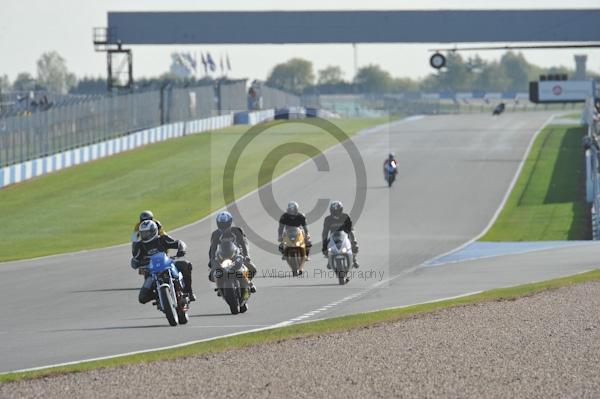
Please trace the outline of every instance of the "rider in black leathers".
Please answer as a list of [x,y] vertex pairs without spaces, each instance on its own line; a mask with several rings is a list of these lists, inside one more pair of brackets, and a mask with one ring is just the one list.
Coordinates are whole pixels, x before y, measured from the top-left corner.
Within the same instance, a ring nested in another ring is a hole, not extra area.
[[[174,239],[167,234],[159,235],[157,224],[151,220],[146,220],[139,225],[140,240],[133,243],[132,248],[132,252],[131,267],[135,269],[149,264],[150,256],[158,252],[166,252],[170,249],[178,249],[176,257],[184,257],[186,250],[185,242]],[[196,298],[192,290],[192,264],[184,260],[178,260],[174,262],[178,270],[182,273],[184,282],[184,293],[187,294],[190,301],[194,301]],[[154,289],[152,277],[148,276],[140,290],[139,295],[139,302],[144,304],[156,298],[156,293]]]
[[218,228],[211,234],[211,239],[209,251],[209,259],[208,266],[210,271],[209,274],[209,280],[214,283],[214,278],[212,274],[212,265],[218,245],[223,237],[232,237],[235,244],[240,247],[244,260],[244,264],[249,270],[249,280],[251,292],[256,292],[255,284],[251,281],[257,273],[257,269],[249,257],[248,245],[248,241],[243,231],[240,227],[232,226],[233,218],[229,212],[223,211],[218,214],[216,220]]
[[339,201],[333,201],[330,205],[330,215],[325,218],[322,235],[322,251],[325,257],[328,253],[327,248],[329,240],[328,238],[331,233],[335,231],[343,231],[347,233],[352,246],[353,258],[354,262],[353,267],[358,268],[359,266],[357,262],[358,245],[355,236],[351,219],[349,215],[343,212],[343,204]]
[[285,226],[302,227],[304,232],[306,249],[306,253],[307,261],[312,245],[310,239],[310,235],[308,231],[305,215],[299,211],[298,203],[292,201],[288,203],[286,212],[280,217],[278,231],[279,251],[283,253],[283,244],[281,243],[283,238],[283,233]]

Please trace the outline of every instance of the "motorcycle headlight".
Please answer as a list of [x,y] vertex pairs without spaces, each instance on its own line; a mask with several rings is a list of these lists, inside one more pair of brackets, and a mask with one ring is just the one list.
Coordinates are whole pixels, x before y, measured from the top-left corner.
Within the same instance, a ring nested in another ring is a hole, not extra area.
[[332,249],[330,248],[328,248],[328,252],[331,253],[332,251]]
[[347,248],[342,248],[342,253],[347,253]]
[[297,241],[296,244],[296,246],[301,246],[301,242],[299,241]]

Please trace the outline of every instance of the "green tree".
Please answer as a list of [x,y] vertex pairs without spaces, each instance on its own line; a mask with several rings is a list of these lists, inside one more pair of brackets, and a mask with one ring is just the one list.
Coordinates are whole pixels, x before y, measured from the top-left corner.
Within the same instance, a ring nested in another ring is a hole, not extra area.
[[284,63],[276,65],[271,72],[267,80],[266,84],[299,94],[308,86],[314,82],[315,78],[313,71],[313,66],[311,62],[300,58],[293,58]]
[[508,51],[501,57],[500,64],[504,71],[506,78],[510,82],[506,90],[513,91],[520,91],[527,90],[530,76],[531,66],[525,59],[522,53],[515,53],[511,51]]
[[319,69],[318,76],[318,84],[322,85],[329,84],[338,84],[343,82],[343,72],[339,66],[328,66],[320,71]]
[[13,83],[13,90],[18,91],[30,91],[35,89],[36,83],[34,77],[30,73],[24,72],[20,72]]
[[394,92],[413,91],[417,91],[419,88],[419,83],[409,78],[394,78],[393,81],[392,87]]
[[473,89],[490,92],[502,92],[507,91],[511,81],[506,76],[505,71],[498,62],[491,62],[483,65],[480,73],[478,73],[473,82]]
[[11,87],[10,82],[10,81],[7,75],[0,75],[0,92],[5,92],[9,91]]
[[438,83],[439,81],[439,90],[460,91],[466,91],[471,90],[472,86],[473,74],[463,59],[461,55],[455,52],[448,52],[446,55],[446,63],[447,67],[439,72]]
[[76,80],[75,75],[69,72],[67,68],[65,59],[61,55],[54,51],[43,54],[37,62],[37,80],[39,85],[45,87],[48,91],[65,94],[76,84]]
[[360,91],[364,93],[383,93],[393,91],[393,79],[390,74],[390,73],[382,69],[377,65],[369,65],[359,69],[355,78],[354,81]]

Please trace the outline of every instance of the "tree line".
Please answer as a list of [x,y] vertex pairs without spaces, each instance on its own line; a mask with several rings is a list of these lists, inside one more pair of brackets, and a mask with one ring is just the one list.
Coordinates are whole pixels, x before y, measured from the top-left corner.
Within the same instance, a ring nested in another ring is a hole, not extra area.
[[[542,68],[528,62],[521,52],[508,51],[497,61],[485,61],[477,55],[465,59],[457,52],[446,53],[447,66],[441,70],[431,73],[423,79],[395,77],[389,72],[374,64],[361,67],[352,79],[346,79],[340,66],[328,66],[315,72],[311,61],[300,58],[294,58],[273,67],[266,81],[268,85],[297,94],[397,93],[412,91],[434,92],[453,91],[522,92],[528,91],[528,81],[537,80],[540,74],[572,74],[573,70],[563,67]],[[6,75],[0,77],[0,92],[14,91],[21,92],[41,90],[62,94],[96,94],[106,92],[106,79],[101,77],[85,77],[78,79],[67,67],[65,59],[55,51],[43,53],[36,63],[37,73],[35,77],[26,72],[19,73],[14,81],[10,82]],[[157,77],[136,80],[136,89],[156,89],[173,82],[185,85],[190,84],[209,84],[215,81],[211,78],[190,78],[182,79],[168,72]]]
[[497,61],[485,61],[478,55],[465,59],[457,52],[448,52],[446,67],[419,80],[415,79],[393,77],[391,73],[374,64],[359,68],[353,80],[346,80],[340,66],[328,66],[314,74],[312,62],[299,58],[294,58],[273,67],[266,84],[299,94],[378,93],[399,93],[409,91],[440,92],[447,91],[528,92],[528,82],[538,79],[541,74],[572,74],[574,70],[564,67],[543,68],[528,62],[521,52],[508,51]]

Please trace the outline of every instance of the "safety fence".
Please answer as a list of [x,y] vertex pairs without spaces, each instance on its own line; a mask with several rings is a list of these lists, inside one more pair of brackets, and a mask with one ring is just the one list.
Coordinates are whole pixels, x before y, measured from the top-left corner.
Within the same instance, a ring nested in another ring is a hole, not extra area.
[[591,97],[586,103],[584,114],[582,118],[586,123],[588,127],[588,133],[584,141],[586,160],[586,194],[588,203],[592,204],[591,216],[592,222],[592,235],[594,240],[600,239],[600,106],[595,106],[595,100]]
[[[143,146],[149,144],[187,135],[200,133],[231,126],[234,122],[234,113],[224,115],[182,122],[172,123],[146,129],[115,138],[23,162],[0,168],[0,188],[4,187],[80,164],[106,157]],[[249,117],[249,123],[254,124],[274,118],[274,110],[266,110],[247,113]]]
[[277,108],[282,107],[282,103],[286,106],[292,107],[301,105],[301,98],[299,97],[283,91],[265,86],[263,86],[261,90],[262,100],[262,106],[267,109],[272,108]]
[[[219,81],[212,85],[192,87],[177,87],[166,85],[163,89],[112,96],[92,96],[88,98],[77,97],[70,100],[61,99],[59,103],[48,102],[44,107],[29,108],[16,112],[0,114],[0,167],[44,157],[123,136],[135,132],[177,122],[188,121],[228,114],[232,112],[248,110],[246,80],[238,81]],[[292,106],[299,104],[299,98],[269,87],[264,108]]]
[[306,107],[313,107],[327,109],[347,117],[369,117],[390,114],[446,114],[491,112],[500,102],[505,104],[507,112],[513,112],[558,109],[568,109],[577,108],[578,104],[537,104],[530,102],[527,93],[428,93],[414,92],[416,93],[392,94],[357,94],[335,95],[307,95],[302,97],[302,105]]

